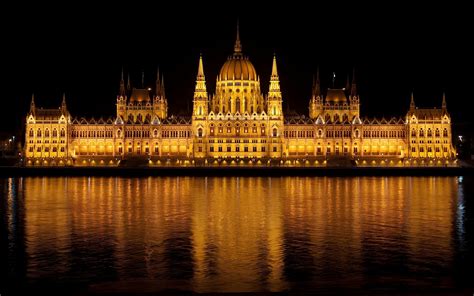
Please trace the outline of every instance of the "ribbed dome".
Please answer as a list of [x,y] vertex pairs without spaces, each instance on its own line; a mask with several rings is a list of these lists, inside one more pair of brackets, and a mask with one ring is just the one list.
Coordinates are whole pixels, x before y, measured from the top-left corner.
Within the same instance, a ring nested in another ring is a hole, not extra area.
[[229,57],[222,67],[219,76],[219,80],[248,80],[257,81],[257,76],[256,71],[252,63],[245,57],[241,55],[237,55],[233,54],[235,55]]

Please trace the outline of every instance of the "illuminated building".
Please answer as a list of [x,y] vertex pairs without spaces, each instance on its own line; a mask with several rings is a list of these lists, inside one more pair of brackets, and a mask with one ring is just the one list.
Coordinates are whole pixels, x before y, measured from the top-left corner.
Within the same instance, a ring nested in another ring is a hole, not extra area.
[[191,117],[168,116],[168,106],[163,79],[158,73],[154,90],[143,88],[131,88],[130,77],[126,86],[122,71],[115,119],[73,119],[67,109],[65,97],[59,109],[37,109],[33,97],[26,121],[26,139],[25,152],[27,165],[117,165],[123,160],[144,159],[151,165],[311,165],[319,166],[356,164],[360,166],[381,165],[410,166],[415,165],[452,165],[456,163],[456,153],[451,140],[451,119],[446,107],[446,100],[444,94],[441,108],[425,109],[416,108],[412,94],[410,108],[404,118],[376,119],[361,118],[359,112],[360,101],[354,74],[350,87],[341,89],[328,89],[325,96],[321,89],[318,71],[309,103],[309,116],[284,115],[282,106],[283,98],[280,87],[276,55],[273,59],[269,90],[265,96],[262,92],[259,77],[251,61],[243,53],[238,31],[234,51],[223,65],[217,78],[215,95],[208,94],[202,55],[199,59]]

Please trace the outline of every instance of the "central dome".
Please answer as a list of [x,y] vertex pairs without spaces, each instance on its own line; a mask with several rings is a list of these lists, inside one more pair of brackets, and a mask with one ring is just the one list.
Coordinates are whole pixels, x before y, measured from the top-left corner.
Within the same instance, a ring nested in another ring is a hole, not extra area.
[[234,55],[229,57],[222,67],[220,71],[219,80],[221,81],[232,80],[246,80],[257,81],[257,76],[256,71],[252,63],[247,58],[242,55],[238,55],[234,54]]
[[257,81],[258,77],[257,76],[256,71],[253,65],[249,60],[249,59],[242,54],[242,48],[240,40],[238,23],[237,25],[237,36],[234,48],[234,54],[229,57],[222,67],[220,71],[219,77],[218,77],[220,81],[245,80]]

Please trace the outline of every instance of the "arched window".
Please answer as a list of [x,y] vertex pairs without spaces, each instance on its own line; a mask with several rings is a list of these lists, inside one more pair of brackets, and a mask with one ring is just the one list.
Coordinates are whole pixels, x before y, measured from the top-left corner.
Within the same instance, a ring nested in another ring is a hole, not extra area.
[[203,112],[202,111],[202,106],[199,106],[198,111],[198,115],[201,116]]
[[448,132],[446,128],[443,130],[443,137],[448,137]]
[[65,131],[63,127],[60,132],[60,136],[63,137],[65,137]]
[[53,129],[52,135],[53,137],[57,137],[57,130],[55,129]]
[[128,117],[129,121],[133,122],[134,120],[134,116],[131,114],[130,113]]
[[323,136],[323,132],[320,128],[318,131],[318,137],[322,137]]
[[276,115],[276,106],[273,106],[272,111],[272,115]]
[[158,137],[158,130],[156,129],[154,129],[153,134],[154,137]]
[[204,129],[200,128],[198,130],[198,137],[202,137],[203,135],[203,130]]
[[239,114],[241,109],[240,106],[240,100],[238,97],[236,100],[236,112],[239,112]]
[[355,137],[358,138],[359,136],[359,130],[355,130]]
[[118,129],[117,132],[117,137],[120,138],[121,136],[121,129]]
[[416,130],[414,129],[412,129],[411,135],[412,137],[416,137]]
[[29,133],[29,137],[33,137],[34,136],[34,132],[33,129],[30,129]]
[[49,135],[49,131],[47,128],[45,131],[45,137],[49,137],[50,133]]
[[278,136],[278,132],[277,128],[273,128],[272,132],[272,136],[275,137],[277,137]]
[[438,128],[435,130],[435,137],[440,137],[440,132]]
[[424,137],[424,132],[422,128],[420,128],[419,136],[422,137]]
[[42,136],[41,129],[38,128],[37,133],[37,137],[41,137]]
[[427,134],[428,137],[432,137],[432,130],[430,129],[428,129]]

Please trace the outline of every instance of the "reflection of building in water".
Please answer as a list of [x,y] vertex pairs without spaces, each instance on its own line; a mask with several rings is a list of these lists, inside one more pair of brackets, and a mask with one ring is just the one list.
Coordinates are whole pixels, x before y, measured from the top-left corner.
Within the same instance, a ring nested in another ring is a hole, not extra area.
[[283,95],[280,86],[276,55],[273,59],[272,68],[267,94],[262,93],[260,78],[249,58],[244,55],[238,31],[233,53],[223,65],[218,75],[214,95],[207,92],[202,55],[199,59],[193,102],[192,116],[179,117],[168,114],[168,104],[163,78],[158,72],[155,87],[146,88],[143,79],[140,87],[131,87],[130,77],[125,84],[123,72],[117,97],[116,117],[107,119],[95,119],[73,118],[67,109],[65,96],[60,107],[56,109],[37,108],[33,97],[26,121],[26,156],[28,165],[117,165],[120,160],[141,158],[154,165],[214,164],[253,165],[270,163],[288,165],[325,165],[327,159],[354,159],[360,165],[450,165],[457,155],[451,141],[451,119],[446,106],[446,100],[443,94],[441,108],[425,109],[417,108],[412,94],[409,110],[404,118],[376,119],[363,118],[360,114],[360,98],[357,88],[355,72],[352,77],[352,83],[342,89],[328,88],[325,93],[320,85],[319,72],[312,88],[312,95],[309,101],[309,116],[285,114],[282,107]]
[[[8,184],[8,197],[4,211],[8,220],[24,217],[17,222],[25,228],[16,241],[25,241],[26,269],[30,278],[54,278],[59,274],[66,278],[78,276],[86,270],[93,276],[127,279],[141,277],[164,280],[186,279],[196,291],[238,291],[267,289],[273,291],[283,291],[292,280],[314,281],[322,275],[333,276],[338,280],[341,274],[370,275],[371,271],[397,270],[401,267],[417,273],[428,261],[436,266],[450,263],[454,248],[452,242],[458,206],[458,186],[456,178],[395,178],[153,178],[133,179],[111,178],[26,178],[16,191]],[[14,226],[8,223],[8,232],[15,232]]]

